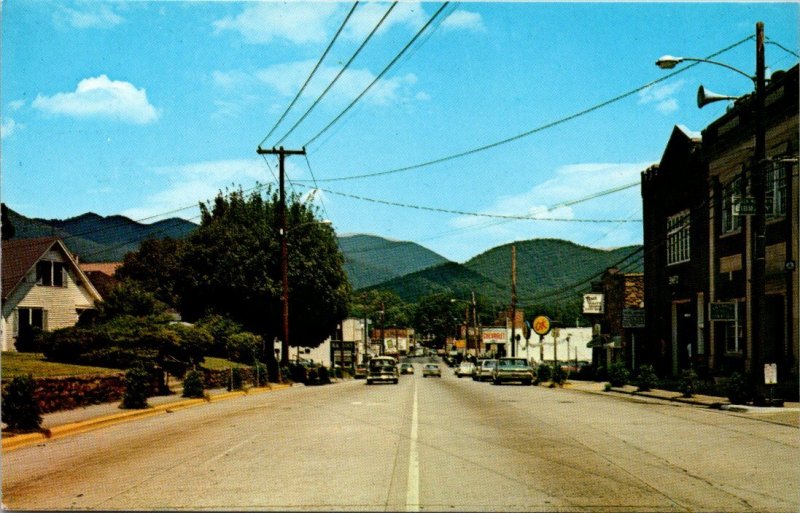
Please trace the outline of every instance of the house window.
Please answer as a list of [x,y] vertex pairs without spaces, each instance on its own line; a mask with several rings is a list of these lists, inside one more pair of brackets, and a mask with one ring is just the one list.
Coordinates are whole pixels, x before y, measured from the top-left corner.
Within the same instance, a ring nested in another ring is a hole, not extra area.
[[785,174],[786,170],[782,163],[774,161],[766,171],[765,176],[765,210],[766,218],[769,219],[784,216],[786,213],[786,185]]
[[745,302],[736,302],[736,314],[737,320],[724,322],[724,338],[726,346],[726,352],[731,353],[739,353],[742,351],[744,336],[744,324],[743,317]]
[[42,285],[46,286],[63,287],[65,282],[64,279],[64,264],[61,262],[55,262],[43,260],[37,263],[36,272],[36,283]]
[[690,261],[690,211],[687,209],[667,218],[667,265]]
[[723,186],[722,195],[722,234],[733,232],[741,229],[743,216],[739,216],[733,215],[733,207],[735,198],[743,196],[742,179],[738,176],[730,182]]

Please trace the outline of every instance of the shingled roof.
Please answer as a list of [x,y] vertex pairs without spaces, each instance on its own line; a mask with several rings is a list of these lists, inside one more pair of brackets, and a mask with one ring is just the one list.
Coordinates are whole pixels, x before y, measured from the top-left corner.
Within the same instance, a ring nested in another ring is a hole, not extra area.
[[44,237],[29,239],[15,239],[2,241],[2,298],[5,300],[11,292],[36,264],[39,260],[58,240],[54,237]]

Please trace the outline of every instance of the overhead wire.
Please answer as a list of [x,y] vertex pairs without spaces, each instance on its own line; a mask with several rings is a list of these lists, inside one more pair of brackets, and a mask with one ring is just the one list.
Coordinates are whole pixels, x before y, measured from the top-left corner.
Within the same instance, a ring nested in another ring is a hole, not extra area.
[[266,140],[271,136],[288,114],[302,94],[319,68],[350,19],[360,2],[356,1],[348,13],[344,20],[328,45],[305,81],[293,99],[273,127],[259,144],[259,146],[263,145]]
[[314,136],[306,142],[303,146],[308,147],[335,124],[382,78],[397,62],[428,28],[434,20],[436,20],[449,4],[449,2],[444,2],[440,7],[414,36],[404,47],[360,94],[339,114],[327,125]]
[[[684,66],[666,75],[595,105],[572,114],[513,136],[467,150],[442,157],[411,165],[379,172],[367,173],[348,176],[318,179],[319,182],[330,182],[363,179],[389,175],[418,169],[450,161],[479,153],[507,144],[560,125],[586,115],[629,97],[657,84],[668,80],[700,64],[699,62],[690,62]],[[706,59],[710,59],[728,51],[754,38],[755,36],[751,35],[743,39],[707,56]],[[309,145],[311,141],[305,145]]]
[[339,79],[365,47],[399,2],[395,1],[390,6],[355,52],[345,64],[334,78],[320,95],[288,131],[277,141],[276,146],[284,141],[300,125],[327,94],[333,86]]

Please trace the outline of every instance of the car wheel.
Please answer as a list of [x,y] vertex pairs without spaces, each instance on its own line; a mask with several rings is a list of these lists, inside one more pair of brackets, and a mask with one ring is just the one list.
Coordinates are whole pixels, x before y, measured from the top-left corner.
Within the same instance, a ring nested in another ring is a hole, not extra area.
[[526,386],[530,386],[532,384],[531,380],[525,380],[521,383]]
[[494,385],[499,385],[501,384],[500,380],[496,379],[494,379],[493,382]]

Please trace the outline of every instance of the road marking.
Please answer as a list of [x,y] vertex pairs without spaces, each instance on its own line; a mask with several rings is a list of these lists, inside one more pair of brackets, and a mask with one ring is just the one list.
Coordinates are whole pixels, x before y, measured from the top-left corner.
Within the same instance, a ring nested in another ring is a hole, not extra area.
[[419,511],[419,458],[417,446],[418,432],[418,399],[416,381],[414,383],[414,394],[412,416],[410,438],[409,463],[409,467],[407,483],[407,488],[406,511]]

